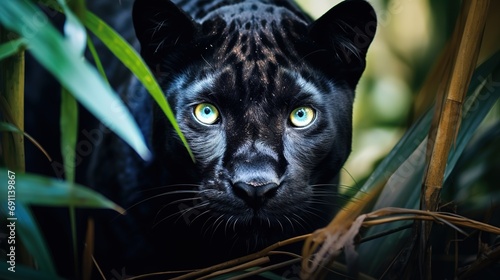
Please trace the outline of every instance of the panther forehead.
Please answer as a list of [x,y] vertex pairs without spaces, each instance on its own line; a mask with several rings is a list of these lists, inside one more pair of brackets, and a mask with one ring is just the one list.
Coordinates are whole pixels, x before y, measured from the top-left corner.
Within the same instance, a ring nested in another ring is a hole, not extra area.
[[[226,23],[224,29],[219,31],[216,41],[217,48],[209,48],[204,59],[210,62],[210,67],[217,69],[223,69],[232,68],[234,80],[238,83],[237,87],[241,90],[248,93],[258,91],[271,93],[274,89],[281,68],[300,69],[306,64],[295,45],[288,42],[301,42],[307,27],[307,23],[285,8],[264,4],[241,3],[236,5],[221,8],[207,15],[205,19],[217,17],[222,18]],[[238,10],[243,9],[241,13],[233,12]],[[255,10],[247,10],[256,6]]]
[[210,90],[213,86],[214,82],[218,75],[217,73],[211,73],[213,74],[208,74],[202,77],[198,77],[192,80],[188,80],[185,76],[181,76],[177,78],[177,79],[173,84],[172,88],[177,89],[181,89],[182,93],[188,96],[198,96],[202,91]]
[[[316,84],[308,80],[298,72],[289,71],[285,70],[285,72],[293,77],[295,82],[300,88],[302,92],[309,94],[314,97],[318,97],[322,94],[329,93],[326,91],[321,91]],[[319,99],[317,102],[320,103]]]
[[210,12],[203,18],[199,21],[203,22],[215,17],[220,17],[227,23],[237,23],[240,30],[251,30],[267,28],[268,24],[279,21],[284,18],[293,18],[306,24],[306,22],[299,18],[288,9],[283,7],[261,3],[244,2],[238,4],[222,7],[214,11]]

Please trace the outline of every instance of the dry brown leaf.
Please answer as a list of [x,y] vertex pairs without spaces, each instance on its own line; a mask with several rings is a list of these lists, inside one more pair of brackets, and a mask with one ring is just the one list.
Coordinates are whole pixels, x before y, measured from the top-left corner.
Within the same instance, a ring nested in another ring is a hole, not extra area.
[[327,227],[317,230],[305,240],[302,255],[302,266],[301,279],[320,279],[320,275],[327,266],[333,262],[343,248],[347,250],[347,259],[355,258],[354,244],[354,240],[364,219],[364,215],[361,214],[368,204],[372,202],[380,193],[386,182],[382,182],[369,193],[360,193],[341,209]]
[[304,258],[301,274],[301,279],[318,279],[318,274],[321,274],[322,268],[328,267],[330,263],[334,261],[344,248],[344,251],[347,259],[352,261],[358,257],[354,247],[354,240],[358,233],[366,216],[367,215],[360,215],[348,228],[342,227],[329,229],[325,228],[315,231],[309,240],[314,243],[313,248],[318,248],[314,245],[321,243],[321,247],[314,254],[308,258]]

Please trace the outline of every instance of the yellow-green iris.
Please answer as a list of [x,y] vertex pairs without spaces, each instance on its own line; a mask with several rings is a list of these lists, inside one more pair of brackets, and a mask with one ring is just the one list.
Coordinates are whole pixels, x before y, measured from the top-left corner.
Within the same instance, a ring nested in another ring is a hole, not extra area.
[[213,105],[208,103],[199,103],[194,109],[194,114],[197,120],[202,123],[208,125],[214,124],[219,118],[219,112],[217,108]]
[[290,116],[290,120],[293,126],[298,127],[298,128],[305,127],[312,123],[315,117],[315,110],[309,107],[298,107],[291,112]]

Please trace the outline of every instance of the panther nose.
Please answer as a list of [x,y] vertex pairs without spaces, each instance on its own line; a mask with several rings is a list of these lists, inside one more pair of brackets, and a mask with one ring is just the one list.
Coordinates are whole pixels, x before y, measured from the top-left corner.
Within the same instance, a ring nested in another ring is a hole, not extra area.
[[237,182],[233,184],[234,193],[248,204],[253,207],[257,207],[261,205],[267,199],[274,195],[279,186],[278,184],[274,183],[265,183],[261,184],[241,182]]

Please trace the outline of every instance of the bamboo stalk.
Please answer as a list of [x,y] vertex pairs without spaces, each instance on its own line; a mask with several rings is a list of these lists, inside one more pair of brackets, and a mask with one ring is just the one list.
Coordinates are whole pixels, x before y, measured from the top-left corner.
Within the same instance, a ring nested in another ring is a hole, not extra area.
[[[25,52],[21,48],[17,53],[0,61],[0,108],[2,108],[1,117],[16,126],[19,130],[24,131],[24,93],[25,71]],[[2,153],[2,158],[7,169],[19,173],[25,173],[25,160],[24,135],[13,132],[4,132],[1,139]],[[24,245],[22,240],[19,240],[18,248],[20,262],[28,266],[34,267],[34,261]],[[0,44],[19,38],[17,35],[5,29],[0,26]]]
[[[7,112],[1,112],[4,119],[8,117],[13,124],[22,131],[24,131],[24,77],[25,73],[24,56],[24,51],[20,50],[15,54],[1,61],[0,62],[0,100],[2,107]],[[4,132],[2,139],[2,143],[3,159],[6,167],[10,170],[21,173],[25,171],[25,162],[24,139],[23,135],[11,132]],[[4,43],[18,38],[15,34],[0,27],[0,43]]]
[[437,135],[437,131],[444,106],[449,90],[451,77],[454,65],[458,56],[459,45],[463,37],[463,32],[469,9],[470,9],[470,1],[465,1],[463,4],[451,37],[445,48],[443,53],[436,66],[437,69],[429,76],[429,80],[425,83],[420,92],[420,94],[431,92],[436,92],[437,94],[435,107],[428,138],[427,147],[426,162],[430,161]]
[[[440,85],[439,90],[445,89],[445,98],[442,98],[443,102],[438,102],[429,136],[428,148],[431,153],[421,193],[421,209],[429,211],[437,211],[439,204],[439,198],[441,190],[449,152],[454,142],[460,126],[462,107],[471,78],[477,62],[488,12],[489,0],[465,0],[462,5],[462,13],[456,26],[462,26],[462,16],[466,15],[463,32],[459,34],[459,27],[455,31],[453,38],[459,42],[458,48],[455,52],[453,45],[451,47],[456,55],[451,72],[451,77],[447,78],[447,70],[444,74],[444,85]],[[431,249],[427,243],[433,223],[425,222],[421,230],[418,258],[422,268],[421,275],[429,280],[431,276]]]
[[424,182],[424,196],[422,207],[426,210],[436,210],[438,206],[440,192],[443,180],[448,155],[460,125],[462,105],[464,101],[473,72],[475,68],[480,48],[480,43],[484,29],[489,2],[489,0],[481,0],[473,1],[469,0],[465,2],[470,2],[468,14],[459,48],[449,84],[447,96],[443,107],[443,111],[440,116],[437,131],[436,138]]

